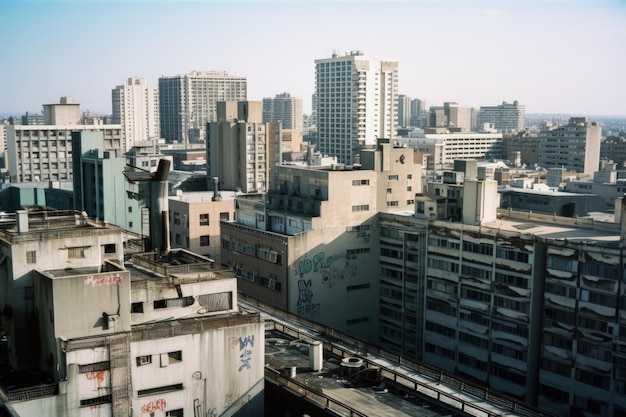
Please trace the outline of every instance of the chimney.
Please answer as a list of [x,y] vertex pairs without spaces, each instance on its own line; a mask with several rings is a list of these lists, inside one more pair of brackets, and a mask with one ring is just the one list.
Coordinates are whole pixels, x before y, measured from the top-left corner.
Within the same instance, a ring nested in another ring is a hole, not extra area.
[[323,347],[322,343],[318,341],[313,341],[309,346],[309,367],[315,372],[321,371],[323,366]]
[[214,195],[212,199],[212,201],[221,201],[221,197],[218,189],[219,179],[218,177],[213,177],[214,185]]
[[150,198],[151,202],[150,207],[150,238],[151,244],[150,249],[158,249],[163,255],[169,251],[169,233],[167,225],[168,219],[168,182],[167,180],[170,169],[170,161],[166,159],[160,159],[157,170],[151,178],[150,191],[151,193]]

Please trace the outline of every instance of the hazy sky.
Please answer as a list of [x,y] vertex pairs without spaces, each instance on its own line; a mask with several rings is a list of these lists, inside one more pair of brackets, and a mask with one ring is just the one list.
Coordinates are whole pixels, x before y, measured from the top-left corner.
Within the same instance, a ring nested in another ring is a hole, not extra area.
[[196,71],[225,71],[248,78],[248,100],[260,100],[285,91],[303,99],[304,112],[310,112],[314,83],[314,60],[359,49],[366,55],[399,60],[399,93],[425,100],[429,106],[453,100],[463,106],[494,105],[515,100],[525,105],[527,113],[570,113],[586,115],[626,115],[626,0],[491,0],[319,1],[296,0],[286,1],[84,0],[1,0],[0,5],[0,39],[2,43],[0,69],[0,113],[40,112],[43,104],[56,103],[61,96],[72,96],[84,111],[111,113],[111,90],[133,76],[146,78],[149,85],[158,87],[158,78]]

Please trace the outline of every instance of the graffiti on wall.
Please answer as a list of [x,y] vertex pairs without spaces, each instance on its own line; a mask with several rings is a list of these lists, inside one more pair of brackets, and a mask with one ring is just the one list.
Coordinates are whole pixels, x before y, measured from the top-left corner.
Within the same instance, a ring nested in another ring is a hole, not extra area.
[[158,398],[160,399],[153,400],[141,406],[141,416],[143,417],[145,415],[150,417],[154,416],[156,411],[164,411],[166,407],[166,401],[162,398]]
[[107,370],[101,370],[95,371],[88,372],[84,374],[86,378],[92,386],[92,390],[96,391],[104,386],[105,379],[109,371]]
[[357,276],[357,266],[356,262],[346,260],[343,265],[338,262],[341,259],[346,259],[346,253],[344,252],[328,256],[322,251],[316,254],[310,259],[307,254],[299,258],[296,263],[296,273],[302,278],[309,273],[314,272],[321,274],[321,284],[331,287],[337,282],[341,281],[345,278]]
[[122,277],[118,274],[108,276],[95,278],[93,275],[88,276],[84,281],[84,286],[88,286],[97,287],[104,285],[110,285],[115,284],[119,285],[122,284]]
[[254,345],[254,334],[245,337],[233,338],[231,339],[231,343],[234,347],[238,347],[239,353],[240,365],[238,371],[240,372],[244,369],[251,369],[252,349]]
[[312,283],[310,279],[308,280],[299,280],[298,283],[299,295],[297,305],[297,310],[298,314],[303,315],[307,317],[314,318],[318,317],[320,312],[320,303],[313,303],[313,292],[311,288]]

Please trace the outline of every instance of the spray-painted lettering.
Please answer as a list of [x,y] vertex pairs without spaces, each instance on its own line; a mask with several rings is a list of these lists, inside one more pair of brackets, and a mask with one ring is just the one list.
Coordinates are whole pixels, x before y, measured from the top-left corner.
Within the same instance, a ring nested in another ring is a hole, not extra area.
[[84,286],[90,286],[95,287],[104,285],[121,284],[122,282],[122,277],[118,274],[114,275],[95,278],[92,274],[84,280]]
[[105,370],[101,370],[99,371],[95,371],[89,372],[85,374],[87,379],[88,380],[93,381],[96,383],[97,387],[100,387],[103,383],[105,379],[106,373],[109,372]]
[[254,335],[249,335],[243,338],[239,337],[239,346],[240,356],[239,356],[241,363],[239,369],[239,373],[244,369],[250,369],[251,367],[250,362],[252,358],[252,348],[254,344]]
[[165,399],[161,398],[149,402],[149,403],[144,404],[141,408],[141,413],[142,415],[147,414],[152,416],[157,411],[164,411],[166,407],[166,403]]

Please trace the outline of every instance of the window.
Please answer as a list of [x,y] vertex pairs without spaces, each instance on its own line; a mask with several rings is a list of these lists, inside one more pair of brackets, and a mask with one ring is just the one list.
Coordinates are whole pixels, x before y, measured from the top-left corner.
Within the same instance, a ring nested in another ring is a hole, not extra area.
[[74,259],[85,258],[84,247],[71,247],[67,249],[68,251],[68,258],[70,259]]
[[157,394],[159,393],[163,393],[172,391],[183,390],[183,384],[181,383],[179,384],[175,384],[159,387],[141,390],[138,391],[137,394],[139,397]]
[[26,260],[28,264],[34,264],[37,262],[36,259],[36,251],[27,251],[26,254]]
[[369,210],[369,205],[355,205],[357,206],[352,206],[352,212],[367,211]]
[[200,236],[200,246],[208,246],[210,245],[209,240],[209,235],[203,235],[205,236]]
[[206,308],[207,312],[222,311],[231,310],[233,305],[232,300],[232,292],[223,292],[221,293],[217,293],[201,295],[198,296],[198,301],[200,305]]
[[209,225],[209,213],[199,214],[199,222],[201,226],[204,225]]
[[171,410],[166,412],[165,416],[168,417],[182,417],[184,416],[183,411],[183,409],[178,409],[176,410]]
[[80,400],[80,406],[83,407],[92,406],[111,403],[112,399],[112,394],[107,394],[109,395],[106,395],[94,398],[82,400]]
[[174,223],[175,225],[179,225],[181,224],[180,213],[176,212],[174,212]]
[[153,305],[153,309],[158,309],[178,307],[186,307],[192,305],[195,301],[194,296],[187,296],[185,297],[169,299],[154,300]]
[[105,244],[104,246],[103,244],[105,254],[109,254],[116,253],[116,244]]
[[137,366],[141,366],[151,364],[152,362],[152,355],[143,355],[145,356],[140,356],[136,357],[136,360]]
[[131,213],[132,213],[132,206],[129,206],[128,208],[128,212]]
[[389,181],[393,181],[398,180],[398,175],[389,175],[388,178]]
[[352,180],[352,185],[355,186],[368,185],[370,184],[369,179],[360,179],[362,180],[356,179],[358,180]]
[[143,302],[135,302],[131,304],[131,312],[134,313],[143,313]]
[[219,216],[220,216],[220,221],[224,220],[225,221],[229,221],[229,219],[230,217],[228,212],[221,212]]
[[102,362],[90,363],[92,364],[79,365],[79,369],[78,372],[81,373],[85,373],[101,371],[110,369],[110,362],[108,361],[100,361]]

